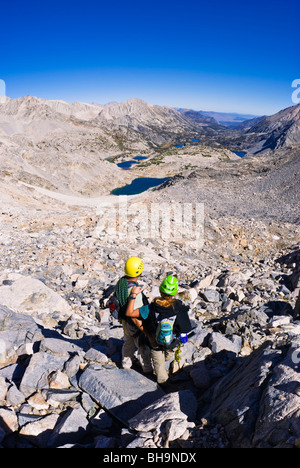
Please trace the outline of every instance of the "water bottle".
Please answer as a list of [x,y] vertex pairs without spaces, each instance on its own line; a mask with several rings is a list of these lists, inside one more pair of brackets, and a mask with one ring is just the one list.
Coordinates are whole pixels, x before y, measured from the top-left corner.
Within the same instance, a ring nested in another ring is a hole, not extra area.
[[188,337],[186,333],[181,333],[180,336],[180,341],[182,344],[187,343],[188,339]]

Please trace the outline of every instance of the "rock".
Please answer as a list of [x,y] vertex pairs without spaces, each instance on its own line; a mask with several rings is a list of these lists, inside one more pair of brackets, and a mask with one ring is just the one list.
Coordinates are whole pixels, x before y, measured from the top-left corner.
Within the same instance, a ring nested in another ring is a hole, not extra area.
[[76,291],[85,289],[88,285],[89,281],[89,279],[83,278],[78,278],[76,281],[74,289]]
[[293,318],[296,320],[300,318],[300,292],[296,301],[296,302],[293,314]]
[[84,436],[88,425],[88,421],[86,417],[86,413],[81,406],[78,408],[73,408],[69,409],[60,417],[51,434],[47,441],[47,447],[53,448],[61,445],[79,442]]
[[97,406],[97,404],[87,393],[83,392],[82,394],[81,392],[81,404],[84,409],[88,414],[88,416],[93,417],[97,411],[98,404]]
[[75,344],[61,338],[45,338],[41,341],[39,350],[45,352],[70,358],[70,356],[75,354],[75,353],[79,354],[83,352],[81,347]]
[[[34,316],[51,315],[54,311],[58,311],[63,316],[70,316],[72,312],[68,303],[57,293],[38,280],[30,277],[14,273],[10,273],[6,275],[0,275],[0,303],[18,312]],[[6,280],[11,282],[8,284],[2,284]]]
[[75,376],[79,369],[82,362],[82,358],[77,354],[73,355],[71,355],[71,357],[66,361],[64,365],[63,370],[67,375],[69,378],[70,379]]
[[231,312],[234,302],[232,299],[227,299],[222,305],[222,311],[227,312]]
[[210,331],[208,328],[204,328],[201,323],[196,327],[194,328],[192,334],[191,333],[189,337],[189,341],[190,341],[197,347],[203,346],[203,344],[206,338],[210,333]]
[[7,345],[6,343],[7,339],[1,338],[0,339],[0,366],[4,365],[5,366],[8,360],[7,351]]
[[127,425],[129,420],[146,406],[158,398],[163,394],[162,390],[153,382],[142,375],[131,369],[130,370],[118,369],[111,366],[89,365],[84,371],[79,379],[79,387],[86,392],[91,395],[91,397],[123,423]]
[[95,440],[96,443],[95,448],[106,449],[110,449],[115,448],[118,446],[118,442],[116,438],[103,436],[98,436]]
[[5,378],[0,376],[0,406],[4,406],[4,403],[6,396],[8,388],[8,384],[6,382]]
[[108,362],[108,358],[107,355],[102,352],[101,351],[94,348],[90,348],[85,354],[84,358],[88,361],[91,361],[103,364]]
[[63,372],[59,369],[48,375],[49,388],[54,389],[66,389],[70,387],[70,382],[68,376]]
[[[113,420],[111,416],[105,411],[101,408],[96,415],[90,420],[92,425],[99,431],[104,432],[102,431],[106,432],[111,428],[113,424]],[[89,395],[84,394],[84,398],[85,397]]]
[[42,448],[46,448],[48,445],[48,440],[49,436],[52,432],[59,418],[58,414],[53,413],[43,417],[39,417],[38,420],[28,423],[22,427],[20,431],[20,435],[25,436],[28,440],[32,441],[32,443],[38,447]]
[[203,293],[204,300],[208,302],[214,303],[219,302],[220,298],[218,291],[211,289],[206,289]]
[[68,358],[44,352],[37,352],[32,356],[28,365],[25,372],[20,385],[20,390],[26,397],[38,390],[49,387],[48,377],[51,373],[61,369]]
[[193,419],[195,416],[197,405],[196,397],[188,390],[185,391],[182,391],[171,393],[162,397],[143,409],[142,411],[128,421],[130,428],[140,432],[144,432],[151,431],[161,426],[166,421],[176,419],[182,420]]
[[246,239],[241,239],[240,242],[241,247],[246,248],[248,245],[248,243]]
[[251,354],[216,384],[208,412],[215,421],[223,426],[227,436],[233,447],[256,448],[280,447],[284,448],[293,447],[299,432],[299,410],[300,398],[293,390],[299,384],[300,378],[294,356],[298,352],[300,341],[296,339],[289,349],[286,355],[280,350],[272,349],[270,340],[265,343]]
[[209,275],[202,279],[201,279],[197,285],[197,289],[207,289],[211,284],[214,278],[214,274],[209,274]]
[[211,381],[211,377],[209,371],[206,366],[204,361],[200,361],[195,364],[192,368],[190,372],[190,377],[191,377],[196,388],[201,389],[207,389],[210,387]]
[[79,397],[80,393],[79,391],[69,389],[65,389],[57,388],[59,389],[51,388],[50,389],[46,389],[42,390],[42,396],[49,406],[50,405],[54,407],[58,407],[61,404],[76,400],[77,397]]
[[18,420],[16,415],[14,411],[8,408],[0,408],[0,426],[4,431],[7,434],[11,432],[15,432],[18,428]]
[[269,320],[268,325],[268,327],[278,327],[285,324],[289,324],[291,320],[291,317],[289,316],[281,317],[283,316],[274,316]]
[[47,410],[49,407],[49,403],[45,400],[40,391],[38,391],[38,392],[32,395],[28,400],[28,404],[33,408],[39,411],[42,410]]
[[113,260],[117,260],[118,258],[118,253],[115,251],[113,251],[108,254],[109,259]]
[[198,293],[196,289],[194,288],[190,288],[188,291],[189,299],[191,302],[191,303],[195,302],[196,298],[197,300],[198,294]]
[[17,360],[18,356],[16,352],[16,349],[25,344],[29,343],[33,343],[44,338],[38,326],[32,317],[14,312],[6,306],[0,305],[0,322],[2,325],[0,331],[0,367],[2,367]]
[[300,395],[295,391],[300,382],[299,370],[295,364],[294,353],[299,353],[300,341],[298,337],[292,344],[289,349],[286,356],[276,365],[265,389],[263,393],[252,445],[259,448],[279,447],[277,448],[290,448],[294,447],[300,427],[299,425],[300,417]]
[[11,406],[16,407],[20,405],[25,402],[25,398],[22,392],[21,393],[14,383],[12,384],[7,392],[6,398],[6,402],[8,406]]
[[185,419],[174,419],[167,421],[166,426],[166,432],[167,440],[169,441],[173,441],[180,438],[185,432],[188,426],[188,424],[187,419],[183,418]]
[[241,339],[238,335],[233,335],[230,339],[217,332],[213,332],[210,337],[209,340],[209,345],[213,353],[218,353],[224,350],[232,352],[236,354],[238,354],[241,348]]

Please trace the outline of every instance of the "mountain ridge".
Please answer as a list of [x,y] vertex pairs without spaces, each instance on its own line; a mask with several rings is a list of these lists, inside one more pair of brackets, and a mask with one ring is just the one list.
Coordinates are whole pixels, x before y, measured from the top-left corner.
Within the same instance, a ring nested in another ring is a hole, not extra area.
[[[48,100],[31,96],[15,99],[7,98],[5,103],[0,104],[0,118],[16,118],[31,123],[38,120],[70,124],[71,123],[94,126],[113,132],[120,132],[126,141],[126,136],[133,141],[137,139],[137,132],[147,147],[151,141],[156,146],[176,140],[183,132],[192,135],[198,133],[217,142],[220,136],[220,142],[240,139],[247,147],[248,151],[253,153],[277,148],[285,145],[292,145],[300,143],[300,105],[292,106],[282,110],[270,116],[262,116],[244,120],[231,128],[220,124],[221,120],[217,120],[211,116],[212,112],[196,111],[189,109],[178,109],[167,106],[152,105],[138,98],[132,98],[120,103],[113,102],[102,105],[77,102],[71,103],[61,100]],[[0,120],[0,131],[5,132]],[[220,116],[223,113],[214,113]]]

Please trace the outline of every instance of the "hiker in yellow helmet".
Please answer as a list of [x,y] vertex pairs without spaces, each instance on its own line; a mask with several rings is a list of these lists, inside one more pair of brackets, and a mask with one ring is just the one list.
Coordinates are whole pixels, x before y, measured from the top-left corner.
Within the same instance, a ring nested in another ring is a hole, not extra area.
[[144,268],[143,260],[138,257],[134,256],[133,256],[129,258],[128,259],[125,264],[125,273],[127,277],[133,278],[137,278],[142,272]]
[[[125,369],[130,369],[133,363],[135,350],[138,349],[138,358],[141,364],[144,373],[148,373],[152,372],[152,366],[151,362],[150,349],[142,338],[147,333],[143,328],[142,320],[138,318],[132,318],[126,317],[126,308],[129,301],[132,301],[137,315],[142,318],[146,318],[149,312],[148,301],[146,297],[138,286],[138,279],[143,272],[144,266],[142,259],[132,255],[125,263],[125,275],[118,282],[116,286],[116,295],[119,301],[121,308],[121,316],[124,332],[124,341],[122,349],[122,367]],[[131,294],[133,287],[136,287],[136,292]]]

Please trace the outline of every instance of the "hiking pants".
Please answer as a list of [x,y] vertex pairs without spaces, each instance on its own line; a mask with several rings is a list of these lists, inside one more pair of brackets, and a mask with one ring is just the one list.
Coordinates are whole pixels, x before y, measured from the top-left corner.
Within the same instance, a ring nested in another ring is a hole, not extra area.
[[159,384],[161,384],[167,381],[169,376],[167,371],[165,362],[171,359],[174,355],[174,350],[159,350],[151,349],[151,355],[154,372],[156,376],[158,385]]
[[136,348],[138,349],[137,357],[142,367],[143,372],[148,373],[152,372],[151,356],[150,352],[150,348],[147,346],[140,346],[139,341],[140,332],[134,324],[123,320],[124,337],[124,341],[122,349],[122,365],[123,369],[130,369],[133,363],[134,355]]

